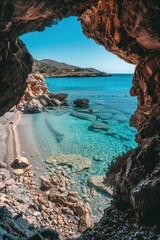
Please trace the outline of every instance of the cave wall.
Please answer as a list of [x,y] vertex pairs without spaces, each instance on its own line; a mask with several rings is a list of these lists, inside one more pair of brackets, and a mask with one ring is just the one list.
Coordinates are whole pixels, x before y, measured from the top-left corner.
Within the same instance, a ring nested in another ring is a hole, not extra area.
[[136,139],[139,145],[131,156],[125,160],[122,167],[116,177],[116,185],[114,198],[116,206],[129,206],[135,209],[136,214],[144,220],[152,212],[155,220],[160,214],[160,162],[159,158],[160,148],[159,134],[160,130],[160,96],[159,92],[160,80],[160,30],[159,26],[160,20],[160,1],[154,0],[136,0],[132,1],[128,0],[81,0],[77,1],[71,0],[37,0],[29,1],[7,0],[0,2],[0,24],[1,28],[0,33],[0,115],[4,114],[13,105],[18,102],[23,93],[26,86],[26,80],[27,74],[31,72],[32,58],[24,45],[17,37],[24,33],[37,30],[42,31],[45,27],[56,23],[63,18],[70,16],[77,16],[81,22],[84,33],[87,36],[94,39],[97,43],[103,45],[106,49],[115,54],[127,62],[136,64],[136,68],[133,79],[133,86],[129,93],[138,98],[138,105],[136,110],[130,121],[131,125],[138,129],[138,133]]

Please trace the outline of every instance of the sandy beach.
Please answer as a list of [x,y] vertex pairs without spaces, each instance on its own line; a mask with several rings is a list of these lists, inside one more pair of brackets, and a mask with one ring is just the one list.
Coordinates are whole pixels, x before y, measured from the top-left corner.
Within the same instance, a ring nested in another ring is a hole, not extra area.
[[[13,144],[13,139],[14,139],[11,133],[13,133],[11,129],[13,128],[13,124],[15,124],[18,119],[19,113],[11,112],[7,112],[4,116],[0,117],[0,149],[1,149],[0,153],[0,157],[1,161],[7,162],[10,156],[13,160],[15,150],[13,150],[14,142]],[[11,140],[12,138],[12,142]]]

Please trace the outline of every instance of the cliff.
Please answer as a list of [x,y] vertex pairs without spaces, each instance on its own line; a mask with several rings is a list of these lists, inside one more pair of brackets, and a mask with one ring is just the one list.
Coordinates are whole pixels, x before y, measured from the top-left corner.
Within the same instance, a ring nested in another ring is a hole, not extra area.
[[[68,16],[77,16],[81,22],[84,33],[89,37],[94,39],[97,43],[103,45],[108,50],[126,61],[130,63],[136,64],[136,68],[133,79],[133,86],[130,93],[138,98],[138,104],[137,109],[131,119],[131,125],[139,129],[136,138],[139,146],[128,156],[124,160],[120,168],[115,177],[116,181],[115,183],[114,204],[118,207],[130,208],[141,221],[153,224],[160,225],[160,160],[159,156],[160,150],[160,97],[159,93],[160,83],[160,30],[159,26],[160,20],[160,2],[156,0],[137,0],[133,1],[123,0],[93,0],[82,1],[65,0],[47,1],[41,0],[27,1],[15,1],[6,0],[0,2],[0,18],[1,22],[0,39],[0,111],[1,116],[5,112],[20,99],[26,86],[26,82],[27,74],[31,72],[32,58],[23,44],[17,37],[24,33],[37,30],[42,31],[44,27],[52,24]],[[91,239],[100,239],[95,236]]]

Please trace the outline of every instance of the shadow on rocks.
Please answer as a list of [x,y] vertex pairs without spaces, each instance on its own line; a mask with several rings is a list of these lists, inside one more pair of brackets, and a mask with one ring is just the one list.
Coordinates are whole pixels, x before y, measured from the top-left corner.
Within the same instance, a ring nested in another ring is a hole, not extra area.
[[59,236],[58,232],[52,229],[45,229],[40,227],[38,228],[33,224],[31,224],[24,219],[21,213],[13,217],[11,212],[4,206],[0,208],[0,239],[3,240],[44,240],[42,239],[49,240],[59,240]]

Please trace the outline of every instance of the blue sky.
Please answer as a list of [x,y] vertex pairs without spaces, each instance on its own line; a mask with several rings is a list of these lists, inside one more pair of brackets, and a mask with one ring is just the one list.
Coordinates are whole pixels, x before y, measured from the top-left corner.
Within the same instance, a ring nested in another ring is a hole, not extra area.
[[76,17],[70,17],[59,22],[58,24],[48,28],[48,27],[42,32],[38,32],[28,33],[20,37],[26,45],[31,54],[38,60],[45,59],[52,59],[58,61],[63,62],[81,67],[93,67],[99,70],[108,72],[109,73],[133,73],[135,66],[127,63],[120,59],[116,56],[108,52],[104,47],[97,44],[91,39],[89,39],[83,34],[80,22],[78,21]]

